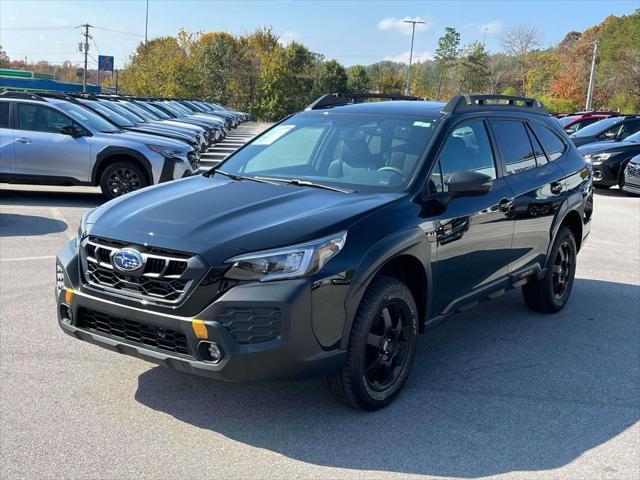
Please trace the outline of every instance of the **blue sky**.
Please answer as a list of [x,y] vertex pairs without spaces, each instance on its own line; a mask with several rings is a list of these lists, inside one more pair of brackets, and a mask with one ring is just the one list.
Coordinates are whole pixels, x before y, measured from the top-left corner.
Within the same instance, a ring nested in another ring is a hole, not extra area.
[[[247,33],[259,26],[272,26],[284,42],[296,40],[329,58],[334,58],[346,65],[369,64],[384,59],[404,60],[408,57],[410,34],[400,20],[404,18],[420,18],[427,23],[416,31],[414,51],[418,58],[428,58],[436,50],[437,40],[446,26],[453,26],[461,32],[463,43],[482,41],[486,28],[486,45],[492,51],[500,50],[500,34],[511,24],[528,24],[536,26],[542,35],[545,46],[557,43],[570,30],[582,30],[602,21],[606,16],[628,14],[640,7],[640,0],[588,0],[574,1],[552,0],[487,1],[479,0],[453,1],[276,1],[149,0],[149,37],[175,34],[181,26],[190,31],[209,31],[224,30],[236,33]],[[97,53],[115,55],[117,68],[121,68],[144,35],[145,0],[60,1],[0,0],[0,43],[11,58],[44,59],[55,63],[68,59],[80,62],[82,56],[78,51],[80,31],[72,27],[87,22],[102,28],[93,30],[94,42],[90,47],[92,55],[97,58]]]

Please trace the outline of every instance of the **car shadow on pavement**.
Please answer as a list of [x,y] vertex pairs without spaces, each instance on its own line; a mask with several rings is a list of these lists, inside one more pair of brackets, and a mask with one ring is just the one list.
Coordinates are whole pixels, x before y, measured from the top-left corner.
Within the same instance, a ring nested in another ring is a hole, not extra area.
[[[533,314],[526,309],[517,290],[502,298],[455,316],[421,338],[411,377],[401,396],[391,406],[373,413],[356,412],[334,403],[323,381],[286,382],[224,383],[155,367],[140,375],[136,401],[197,427],[214,431],[234,440],[315,465],[440,476],[474,477],[558,468],[621,433],[640,420],[640,403],[638,350],[640,299],[640,286],[576,278],[572,300],[562,312],[554,315]],[[610,466],[603,465],[609,475],[615,475],[615,458]],[[207,455],[207,445],[198,445],[198,455]]]
[[0,213],[0,237],[27,236],[35,236],[53,233],[64,232],[67,228],[67,224],[63,221],[45,217],[33,215],[26,215],[6,213]]
[[91,208],[102,204],[108,200],[100,193],[92,193],[67,191],[46,191],[20,190],[0,190],[0,205],[7,205],[34,206],[61,207],[68,207]]

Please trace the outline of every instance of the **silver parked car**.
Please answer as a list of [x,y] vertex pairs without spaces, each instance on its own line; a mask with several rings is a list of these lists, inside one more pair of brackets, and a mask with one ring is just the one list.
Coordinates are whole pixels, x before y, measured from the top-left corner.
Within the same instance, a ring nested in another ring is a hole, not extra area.
[[634,195],[640,195],[640,154],[633,157],[628,163],[625,169],[624,174],[624,184],[622,188],[627,193]]
[[146,186],[195,174],[199,168],[199,159],[193,147],[184,141],[139,133],[127,132],[79,104],[53,98],[47,98],[33,94],[7,91],[0,94],[0,182],[57,185],[81,185],[100,186],[105,195],[112,198]]

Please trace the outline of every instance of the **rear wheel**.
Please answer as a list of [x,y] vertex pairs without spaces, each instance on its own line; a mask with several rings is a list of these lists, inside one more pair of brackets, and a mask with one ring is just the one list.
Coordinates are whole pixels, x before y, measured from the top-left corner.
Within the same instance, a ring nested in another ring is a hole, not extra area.
[[132,162],[118,162],[108,166],[103,172],[100,181],[100,186],[103,194],[110,198],[114,198],[139,189],[149,185],[146,174],[141,167]]
[[390,404],[400,392],[407,380],[415,354],[418,316],[416,304],[408,288],[401,282],[393,278],[381,276],[375,279],[364,295],[355,317],[350,339],[347,359],[342,369],[328,377],[328,382],[334,396],[340,401],[353,408],[372,411]]
[[523,286],[523,294],[525,302],[532,310],[544,313],[556,313],[564,307],[570,296],[575,276],[577,248],[573,234],[569,228],[563,226],[557,236],[550,254],[545,275],[542,279],[536,279]]

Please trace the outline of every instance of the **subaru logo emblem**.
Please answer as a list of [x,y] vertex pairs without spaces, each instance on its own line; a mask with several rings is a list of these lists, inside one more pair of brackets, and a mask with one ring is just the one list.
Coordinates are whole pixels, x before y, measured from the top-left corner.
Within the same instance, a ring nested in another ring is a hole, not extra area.
[[116,251],[113,256],[112,261],[114,266],[119,270],[127,272],[132,272],[142,268],[144,261],[142,255],[137,250],[129,248],[125,248]]

